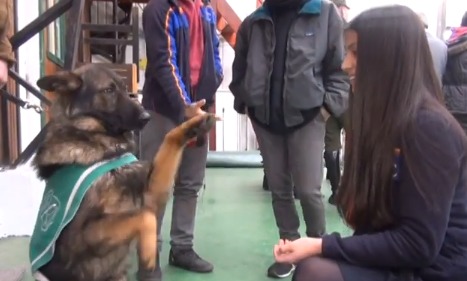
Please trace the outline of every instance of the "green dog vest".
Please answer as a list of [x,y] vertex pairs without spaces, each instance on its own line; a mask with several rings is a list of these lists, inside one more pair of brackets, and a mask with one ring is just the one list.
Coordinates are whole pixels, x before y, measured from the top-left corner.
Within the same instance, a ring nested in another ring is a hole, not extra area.
[[50,261],[54,254],[56,241],[63,230],[75,216],[85,195],[94,182],[103,175],[111,171],[136,161],[138,159],[132,154],[128,153],[119,157],[87,166],[75,164],[66,166],[58,170],[47,180],[32,237],[30,243],[29,254],[31,265],[31,270],[33,274]]

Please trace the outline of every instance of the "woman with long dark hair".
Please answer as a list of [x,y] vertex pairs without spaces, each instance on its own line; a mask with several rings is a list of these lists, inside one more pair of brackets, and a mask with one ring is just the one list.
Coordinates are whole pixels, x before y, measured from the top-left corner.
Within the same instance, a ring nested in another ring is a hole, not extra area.
[[440,85],[436,76],[424,28],[416,14],[407,7],[395,5],[368,10],[354,19],[345,31],[347,54],[342,67],[351,76],[353,90],[349,104],[349,127],[345,144],[346,150],[342,184],[337,195],[337,206],[346,223],[355,230],[351,237],[342,237],[338,234],[331,234],[318,238],[303,238],[293,241],[280,241],[273,250],[277,261],[297,264],[294,281],[401,281],[405,280],[442,281],[467,281],[467,140],[460,126],[443,105]]

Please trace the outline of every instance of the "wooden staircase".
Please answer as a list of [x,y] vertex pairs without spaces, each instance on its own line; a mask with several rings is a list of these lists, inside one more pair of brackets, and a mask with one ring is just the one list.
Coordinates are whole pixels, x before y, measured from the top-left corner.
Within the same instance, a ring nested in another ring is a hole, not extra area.
[[[228,42],[230,46],[234,47],[236,39],[236,35],[242,21],[229,4],[226,0],[211,0],[211,5],[215,10],[217,14],[217,27],[221,34],[224,39]],[[264,0],[251,0],[256,2],[256,6],[257,8],[263,5]]]
[[[217,15],[217,27],[221,35],[232,48],[235,44],[236,38],[236,34],[240,26],[242,21],[240,18],[226,0],[211,0],[211,4]],[[116,22],[116,15],[114,15],[114,24],[129,25],[131,14],[131,7],[135,4],[144,4],[148,2],[148,0],[86,0],[87,4],[85,10],[89,9],[90,2],[113,2],[115,7],[117,4],[119,8],[126,8],[128,16],[127,16],[125,21],[120,22]],[[109,53],[108,56],[114,58],[112,60],[114,64],[120,61],[115,58],[118,52],[118,48],[108,45],[99,47],[91,48],[91,53],[94,54],[99,51],[105,56]],[[108,42],[113,36],[118,42],[120,35],[113,35],[112,32],[108,32],[105,37],[112,37],[107,39]],[[250,0],[252,1],[256,1],[257,6],[262,4],[263,0]],[[99,25],[93,22],[92,26],[99,29]],[[89,34],[93,37],[98,36],[97,32]],[[89,20],[89,14],[86,18]],[[114,8],[114,13],[117,11]],[[121,54],[125,52],[120,52]],[[96,39],[99,40],[103,39]]]
[[242,21],[240,18],[226,0],[211,0],[211,4],[216,12],[217,16],[217,27],[219,31],[222,36],[229,44],[232,48],[235,44],[236,38],[236,34],[240,26]]
[[[240,18],[226,0],[211,0],[211,4],[216,12],[217,16],[217,27],[221,35],[232,47],[235,45],[236,35],[242,21]],[[89,0],[87,1],[106,2],[110,1],[117,2],[119,6],[124,6],[136,4],[144,4],[148,2],[148,0]],[[257,7],[261,6],[264,0],[251,0],[256,2]]]
[[[216,12],[217,16],[217,27],[220,32],[221,36],[233,47],[235,43],[236,35],[242,21],[240,18],[226,0],[211,0],[211,4]],[[106,2],[110,1],[118,3],[119,6],[125,6],[135,4],[144,4],[148,2],[148,0],[89,0],[87,1]],[[258,6],[262,5],[264,0],[250,0],[252,1],[256,1]]]

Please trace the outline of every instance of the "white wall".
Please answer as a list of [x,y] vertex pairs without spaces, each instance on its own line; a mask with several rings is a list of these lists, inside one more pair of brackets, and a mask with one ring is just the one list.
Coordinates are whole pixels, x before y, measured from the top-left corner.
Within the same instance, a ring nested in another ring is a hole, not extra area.
[[461,21],[462,18],[465,12],[467,12],[467,1],[463,0],[447,0],[446,17],[446,26],[456,27],[460,25]]
[[0,172],[0,239],[9,236],[23,236],[32,234],[34,226],[41,200],[45,184],[38,180],[34,172],[29,165],[23,165],[15,170]]
[[[40,76],[41,63],[40,58],[40,37],[38,33],[19,48],[19,59],[18,64],[20,76],[35,86]],[[21,146],[24,150],[41,129],[41,116],[32,109],[29,110],[21,109],[20,113],[21,131]],[[18,30],[20,30],[33,20],[39,16],[39,6],[38,2],[32,2],[29,0],[17,0],[18,6],[17,5],[18,16]],[[19,89],[19,93],[21,98],[33,104],[40,104],[39,100],[33,95],[20,86]]]
[[[216,112],[222,116],[224,121],[217,124],[216,129],[216,150],[221,151],[238,151],[257,150],[256,138],[249,119],[244,115],[240,115],[235,112],[233,108],[233,97],[228,87],[232,78],[232,70],[231,68],[234,57],[234,49],[226,42],[221,39],[221,57],[223,64],[224,76],[224,80],[216,96]],[[228,0],[228,2],[237,14],[242,20],[256,9],[256,0]]]
[[[39,206],[43,190],[43,185],[36,177],[29,165],[25,165],[13,171],[9,171],[0,173],[0,238],[13,235],[28,235],[32,233],[37,210]],[[36,35],[20,47],[18,57],[19,75],[34,85],[40,75],[40,46],[39,35]],[[40,130],[40,115],[35,112],[36,111],[20,109],[21,135],[21,145],[23,149],[27,146]],[[38,2],[32,2],[29,0],[18,0],[18,30],[20,30],[30,22],[37,17],[39,13]],[[39,104],[39,101],[31,94],[27,92],[24,88],[20,87],[19,92],[21,98],[35,104]]]

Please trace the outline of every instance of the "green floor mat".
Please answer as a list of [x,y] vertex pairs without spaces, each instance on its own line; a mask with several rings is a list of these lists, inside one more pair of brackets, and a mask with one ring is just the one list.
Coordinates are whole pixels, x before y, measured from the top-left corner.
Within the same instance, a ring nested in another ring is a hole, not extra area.
[[211,151],[208,153],[206,166],[209,168],[263,168],[262,157],[259,152],[260,151],[254,150],[256,151],[246,151],[242,152],[230,151]]

